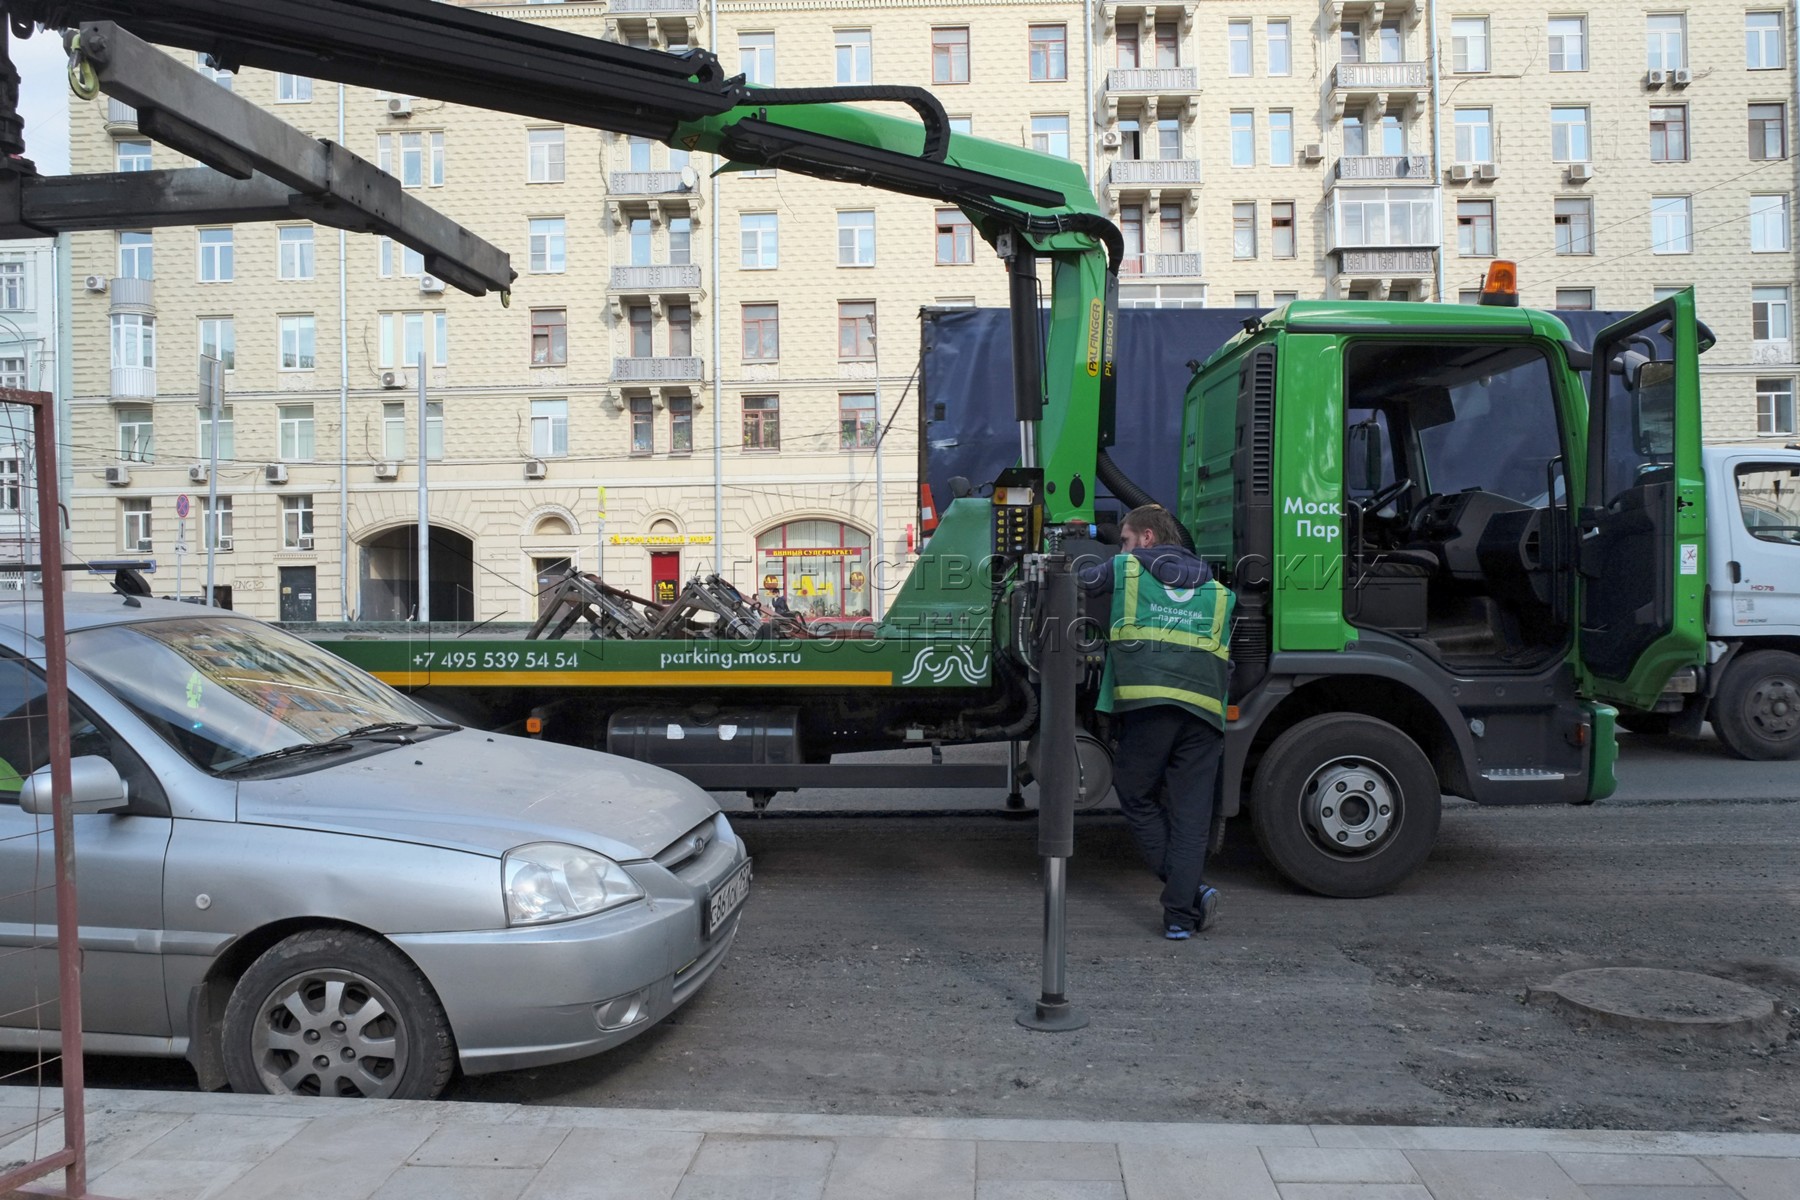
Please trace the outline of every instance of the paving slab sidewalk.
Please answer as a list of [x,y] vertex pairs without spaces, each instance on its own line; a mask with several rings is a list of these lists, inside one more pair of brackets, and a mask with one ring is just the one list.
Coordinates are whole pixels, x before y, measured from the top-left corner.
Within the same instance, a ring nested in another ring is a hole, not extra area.
[[[1800,1198],[1800,1134],[1143,1123],[580,1108],[494,1104],[313,1100],[215,1094],[98,1090],[89,1092],[90,1189],[115,1200],[495,1200],[1760,1200]],[[56,1094],[0,1086],[0,1170],[61,1144],[59,1121],[24,1128]]]

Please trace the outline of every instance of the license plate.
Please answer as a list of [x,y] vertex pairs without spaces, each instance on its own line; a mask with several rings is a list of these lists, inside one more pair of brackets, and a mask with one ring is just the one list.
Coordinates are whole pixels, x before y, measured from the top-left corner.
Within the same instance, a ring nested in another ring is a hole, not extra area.
[[707,920],[704,934],[709,938],[744,901],[748,895],[752,878],[752,863],[748,860],[711,894],[707,910]]

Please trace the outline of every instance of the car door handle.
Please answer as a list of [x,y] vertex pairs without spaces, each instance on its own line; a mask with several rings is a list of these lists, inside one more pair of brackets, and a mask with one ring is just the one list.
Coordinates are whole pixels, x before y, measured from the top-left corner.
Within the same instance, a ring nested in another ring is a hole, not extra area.
[[1730,582],[1735,583],[1741,582],[1741,570],[1740,565],[1736,560],[1728,561],[1727,565]]

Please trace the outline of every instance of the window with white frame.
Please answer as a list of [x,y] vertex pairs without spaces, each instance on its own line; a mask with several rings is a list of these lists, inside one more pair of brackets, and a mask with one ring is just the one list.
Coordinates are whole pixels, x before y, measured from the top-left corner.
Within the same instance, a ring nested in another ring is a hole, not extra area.
[[1363,61],[1363,41],[1361,27],[1354,19],[1346,18],[1340,29],[1338,38],[1340,63],[1358,64]]
[[154,460],[154,430],[152,408],[131,406],[118,408],[115,415],[118,455],[121,460],[147,463]]
[[1650,157],[1652,162],[1686,162],[1689,157],[1688,128],[1688,111],[1686,105],[1666,105],[1650,107]]
[[1384,20],[1379,27],[1377,44],[1380,50],[1379,62],[1396,63],[1405,61],[1404,33],[1401,22],[1397,20]]
[[[235,446],[233,408],[229,405],[221,405],[216,429],[219,460],[233,459]],[[212,455],[215,429],[209,412],[201,409],[197,414],[197,457],[203,461],[209,460]]]
[[315,343],[315,317],[311,314],[293,314],[278,317],[279,341],[279,368],[284,371],[311,370],[316,366]]
[[1253,201],[1232,203],[1233,223],[1233,257],[1237,259],[1253,259],[1257,257],[1257,204]]
[[1656,254],[1690,254],[1693,249],[1692,202],[1689,196],[1653,196],[1651,200],[1651,251]]
[[1260,307],[1259,293],[1254,291],[1241,291],[1234,293],[1233,307],[1241,309],[1254,309]]
[[775,33],[739,33],[739,68],[747,83],[765,86],[774,86],[776,82]]
[[771,270],[779,266],[779,236],[778,213],[763,213],[744,213],[740,215],[740,265],[743,270]]
[[1296,204],[1292,201],[1276,201],[1271,203],[1271,248],[1273,257],[1280,259],[1291,259],[1297,256],[1295,217]]
[[429,366],[447,367],[447,314],[442,311],[383,312],[379,318],[379,359],[381,368],[412,368],[417,366],[421,354],[429,354]]
[[668,222],[668,262],[672,265],[689,265],[692,260],[692,217],[669,217]]
[[1336,191],[1334,199],[1338,224],[1338,246],[1383,247],[1430,246],[1438,244],[1442,233],[1438,230],[1435,192],[1429,189],[1413,188],[1359,189]]
[[1790,288],[1786,286],[1767,285],[1752,287],[1752,339],[1756,342],[1786,343],[1791,340]]
[[278,405],[278,457],[285,462],[310,462],[314,456],[315,419],[313,404]]
[[1786,105],[1782,103],[1761,103],[1748,105],[1749,157],[1752,161],[1780,160],[1787,158],[1786,141]]
[[1255,162],[1255,129],[1254,112],[1246,110],[1231,111],[1229,118],[1230,162],[1233,167],[1253,166]]
[[1042,153],[1068,158],[1070,152],[1069,119],[1067,115],[1036,115],[1031,118],[1031,148]]
[[29,384],[27,366],[27,361],[23,356],[7,355],[0,358],[0,387],[21,390],[26,389]]
[[424,254],[382,235],[378,240],[379,276],[385,278],[397,275],[415,277],[424,274]]
[[1068,78],[1067,61],[1067,34],[1065,25],[1032,25],[1028,32],[1028,73],[1030,81],[1064,81]]
[[441,131],[379,134],[377,142],[377,165],[379,169],[399,179],[403,188],[441,187],[445,180],[445,134]]
[[653,264],[653,229],[651,219],[647,216],[631,218],[628,223],[628,261],[631,266],[646,266]]
[[560,127],[528,129],[528,183],[559,183],[565,180],[565,129]]
[[154,368],[156,364],[156,325],[154,317],[135,313],[116,313],[111,315],[111,365],[115,368]]
[[835,81],[841,85],[866,85],[872,83],[872,44],[871,31],[866,29],[835,31]]
[[1549,44],[1548,65],[1550,72],[1580,72],[1586,70],[1586,17],[1550,17],[1548,24]]
[[1460,255],[1470,257],[1492,257],[1494,253],[1494,202],[1490,199],[1459,199],[1457,203],[1458,249]]
[[312,495],[283,495],[282,536],[283,550],[299,550],[312,548],[314,535],[314,508]]
[[689,395],[671,395],[667,402],[670,424],[670,454],[690,454],[693,449],[693,398]]
[[1750,250],[1757,253],[1786,252],[1790,247],[1789,197],[1787,193],[1754,194],[1750,198]]
[[1290,22],[1285,19],[1269,19],[1265,28],[1269,75],[1278,77],[1289,76],[1292,72],[1292,43]]
[[233,245],[233,229],[227,228],[198,229],[198,245],[199,255],[198,278],[200,282],[221,282],[230,281],[234,278]]
[[1466,164],[1484,164],[1493,162],[1493,134],[1492,111],[1489,107],[1476,108],[1457,108],[1454,114],[1454,162]]
[[655,414],[652,399],[640,396],[629,399],[630,429],[630,452],[634,457],[654,454]]
[[1559,310],[1580,311],[1589,311],[1595,308],[1595,294],[1593,288],[1555,288],[1554,307]]
[[118,273],[121,278],[154,279],[153,237],[149,232],[123,231],[117,234],[118,260],[119,266]]
[[1347,114],[1341,119],[1340,130],[1343,155],[1349,157],[1365,156],[1368,152],[1366,127],[1361,115]]
[[409,460],[410,456],[407,448],[406,429],[407,405],[403,402],[387,402],[382,405],[382,452],[384,459],[391,461]]
[[1227,29],[1228,75],[1241,77],[1252,75],[1252,20],[1229,20]]
[[1182,207],[1177,204],[1168,204],[1159,209],[1159,235],[1158,252],[1166,255],[1183,253],[1185,249],[1185,226]]
[[744,362],[772,362],[779,360],[779,306],[773,303],[745,303],[741,310],[742,356]]
[[1184,158],[1184,150],[1181,123],[1178,118],[1159,117],[1156,122],[1155,131],[1157,154],[1158,159],[1162,161],[1172,161]]
[[426,437],[427,457],[431,460],[441,460],[445,455],[445,415],[444,406],[441,401],[428,401],[425,407],[426,413]]
[[550,309],[533,309],[531,313],[531,366],[562,366],[567,364],[567,310],[562,308]]
[[627,147],[627,170],[634,172],[648,172],[653,168],[652,155],[653,140],[647,137],[628,135],[626,139]]
[[1654,285],[1652,291],[1651,303],[1659,303],[1674,296],[1680,292],[1686,289],[1686,285]]
[[1556,162],[1568,162],[1587,163],[1591,158],[1589,131],[1589,109],[1583,105],[1551,108],[1552,142],[1552,160]]
[[282,280],[309,280],[315,277],[315,243],[313,226],[286,226],[278,228],[278,278]]
[[229,552],[234,544],[233,499],[229,496],[219,496],[216,522],[208,496],[201,496],[200,501],[203,523],[202,544],[223,552]]
[[529,220],[529,269],[531,273],[564,273],[566,269],[566,255],[565,218],[534,218]]
[[199,319],[199,346],[201,356],[220,359],[223,370],[229,372],[235,370],[235,336],[234,319],[228,316],[220,317],[204,317]]
[[0,259],[0,310],[20,310],[28,308],[27,265],[24,261],[16,259]]
[[1594,253],[1593,201],[1589,198],[1577,198],[1563,197],[1554,200],[1554,248],[1557,255],[1590,255]]
[[19,512],[22,506],[24,483],[22,446],[8,446],[0,455],[0,511]]
[[1395,112],[1389,112],[1382,115],[1379,126],[1381,135],[1381,155],[1394,157],[1403,156],[1408,153],[1408,130],[1402,114]]
[[1796,431],[1795,381],[1791,378],[1756,378],[1757,423],[1759,435],[1793,435]]
[[283,73],[276,73],[276,102],[281,103],[295,103],[308,102],[313,99],[313,79],[307,76]]
[[870,209],[838,212],[838,266],[871,267],[875,265],[875,213]]
[[1674,13],[1652,14],[1646,17],[1647,68],[1651,70],[1663,70],[1672,72],[1687,66],[1686,51],[1686,20],[1684,15]]
[[970,82],[970,30],[966,27],[938,27],[931,30],[932,80],[933,84],[965,84]]
[[1784,15],[1781,11],[1752,11],[1745,14],[1745,50],[1746,68],[1753,70],[1776,70],[1786,66]]
[[872,301],[845,301],[838,304],[839,359],[843,361],[873,360],[876,356],[875,343],[876,304]]
[[1288,110],[1271,110],[1269,114],[1270,166],[1287,167],[1294,165],[1294,130],[1293,113]]
[[530,431],[532,456],[538,458],[560,457],[568,454],[568,401],[561,398],[539,398],[530,401]]
[[1487,17],[1454,17],[1451,22],[1453,61],[1453,71],[1457,73],[1486,73],[1489,69],[1489,23]]
[[876,445],[878,417],[874,393],[846,393],[840,395],[840,449],[870,449]]
[[143,552],[153,548],[151,500],[146,497],[121,500],[122,548],[128,552],[134,551]]
[[152,170],[152,143],[148,140],[120,140],[115,147],[115,170],[119,172],[143,172]]

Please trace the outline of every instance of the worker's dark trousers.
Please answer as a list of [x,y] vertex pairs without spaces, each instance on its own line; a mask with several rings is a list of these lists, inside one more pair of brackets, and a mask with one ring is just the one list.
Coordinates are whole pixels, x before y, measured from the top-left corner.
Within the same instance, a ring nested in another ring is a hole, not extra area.
[[[1120,805],[1143,861],[1165,883],[1162,899],[1166,923],[1192,928],[1201,917],[1194,900],[1200,888],[1219,776],[1223,736],[1218,729],[1183,708],[1160,705],[1114,714],[1118,743],[1114,779]],[[1166,801],[1160,793],[1166,780]]]

